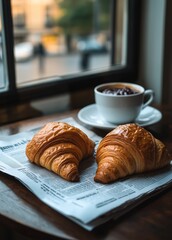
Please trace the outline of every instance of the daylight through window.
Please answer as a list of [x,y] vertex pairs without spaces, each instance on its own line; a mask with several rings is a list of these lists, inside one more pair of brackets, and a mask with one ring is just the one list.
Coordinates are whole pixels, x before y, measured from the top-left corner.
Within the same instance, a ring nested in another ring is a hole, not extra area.
[[[126,27],[125,22],[126,18],[127,0],[117,0],[116,13],[114,18],[112,18],[112,1],[96,0],[73,0],[69,1],[61,0],[45,0],[41,1],[29,0],[12,0],[12,10],[14,38],[14,52],[17,83],[18,87],[26,83],[33,84],[33,80],[46,81],[49,77],[77,74],[88,71],[102,71],[107,69],[111,66],[112,44],[112,24],[116,28],[115,39],[115,53],[114,64],[121,64],[125,63],[126,41]],[[111,21],[116,21],[116,26],[113,22]]]

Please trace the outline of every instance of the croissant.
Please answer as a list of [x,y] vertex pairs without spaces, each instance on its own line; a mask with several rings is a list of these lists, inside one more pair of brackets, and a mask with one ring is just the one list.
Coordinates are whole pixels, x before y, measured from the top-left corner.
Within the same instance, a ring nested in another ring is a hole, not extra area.
[[106,183],[113,182],[118,179],[137,173],[140,173],[149,171],[164,167],[170,163],[170,157],[164,144],[159,140],[154,137],[150,132],[136,124],[128,124],[120,125],[113,130],[104,137],[101,141],[97,149],[96,156],[97,165],[98,165],[94,179],[97,182]]
[[26,146],[26,155],[29,161],[34,163],[54,172],[63,178],[69,181],[79,181],[79,174],[78,170],[79,164],[81,160],[88,157],[92,155],[94,151],[94,142],[90,139],[88,137],[83,131],[69,124],[61,122],[49,122],[40,130],[35,134],[31,140]]

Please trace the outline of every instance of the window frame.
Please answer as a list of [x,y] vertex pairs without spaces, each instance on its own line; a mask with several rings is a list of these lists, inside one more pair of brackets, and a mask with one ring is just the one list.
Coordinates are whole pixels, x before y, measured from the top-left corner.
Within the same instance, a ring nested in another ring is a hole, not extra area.
[[[128,37],[127,46],[127,54],[126,65],[121,67],[115,66],[110,67],[109,70],[102,72],[95,72],[90,71],[76,75],[64,76],[66,77],[49,78],[53,81],[43,82],[31,86],[25,87],[17,88],[16,84],[15,69],[15,63],[13,49],[14,44],[13,27],[11,8],[11,1],[2,0],[3,21],[4,27],[5,40],[6,52],[6,59],[7,75],[9,79],[9,90],[6,92],[0,94],[0,100],[1,104],[14,103],[20,103],[60,94],[65,93],[70,93],[88,88],[92,88],[98,84],[106,82],[118,81],[137,82],[138,68],[139,44],[139,33],[140,11],[140,1],[136,0],[128,0],[128,17],[129,21],[127,22],[128,26],[127,39]],[[113,23],[112,30],[112,52],[114,52],[114,46],[115,18],[114,13],[116,0],[112,0],[113,4],[112,13]],[[113,55],[111,60],[113,63]]]

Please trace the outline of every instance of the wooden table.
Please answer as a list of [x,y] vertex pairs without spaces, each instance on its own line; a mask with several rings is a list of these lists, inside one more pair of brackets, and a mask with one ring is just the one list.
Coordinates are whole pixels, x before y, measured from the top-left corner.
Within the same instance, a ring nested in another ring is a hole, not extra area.
[[[16,232],[22,236],[20,239],[47,239],[57,239],[98,240],[110,240],[147,239],[153,240],[164,239],[162,240],[172,239],[172,192],[170,188],[143,203],[123,216],[116,220],[111,221],[99,227],[91,232],[87,231],[58,213],[43,203],[36,197],[18,181],[6,174],[0,173],[0,217],[1,229],[4,233],[3,238],[0,235],[0,239],[19,239],[15,237]],[[33,119],[18,122],[0,127],[0,135],[9,135],[30,129],[34,127],[40,126],[49,121],[58,120],[71,116],[77,120],[77,111],[73,111],[68,113],[41,117]],[[159,109],[161,109],[163,116],[162,120],[158,123],[151,126],[147,127],[153,134],[164,142],[172,154],[172,107],[164,107]],[[103,136],[107,133],[103,130],[91,129]]]

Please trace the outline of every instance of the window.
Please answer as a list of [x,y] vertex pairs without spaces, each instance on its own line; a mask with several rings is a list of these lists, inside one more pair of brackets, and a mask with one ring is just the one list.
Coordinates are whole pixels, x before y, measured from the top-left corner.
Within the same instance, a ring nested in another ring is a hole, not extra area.
[[3,44],[4,46],[4,38],[2,28],[2,12],[0,12],[0,92],[3,92],[7,90],[8,88],[8,80],[5,74],[5,62],[3,48],[4,50]]
[[106,81],[134,81],[137,73],[137,49],[138,39],[139,1],[135,0],[73,0],[69,1],[61,0],[45,0],[41,1],[33,0],[13,0],[9,1],[3,0],[0,6],[2,18],[0,26],[0,31],[3,36],[0,50],[2,57],[0,64],[1,84],[8,86],[0,96],[3,102],[31,100],[59,93],[75,91],[80,89],[92,87],[99,83]]

